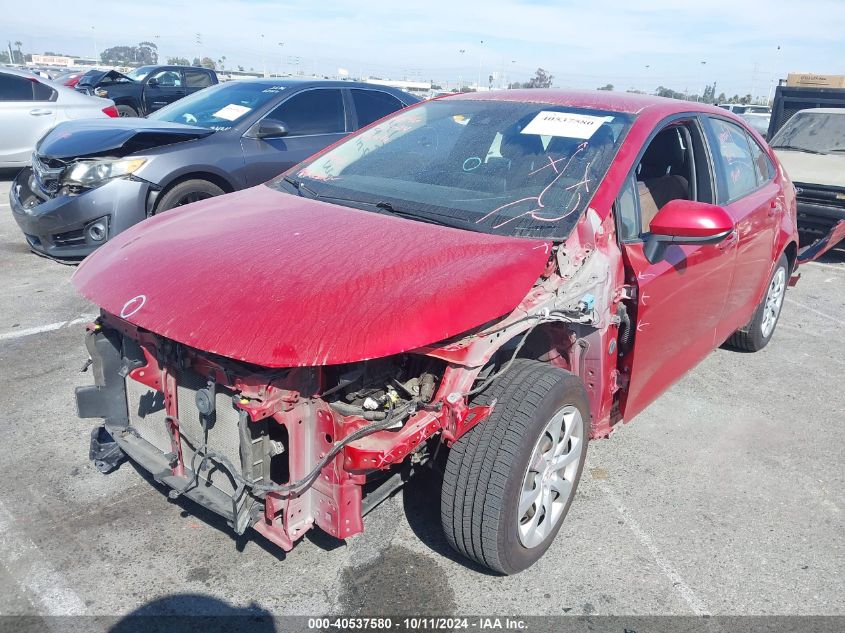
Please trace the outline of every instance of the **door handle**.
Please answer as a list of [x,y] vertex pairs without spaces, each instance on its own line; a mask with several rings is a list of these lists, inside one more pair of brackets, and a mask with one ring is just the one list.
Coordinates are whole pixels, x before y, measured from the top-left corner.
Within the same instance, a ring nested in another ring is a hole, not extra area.
[[54,112],[52,110],[44,109],[32,109],[34,110],[30,110],[29,114],[33,116],[43,116],[50,115]]
[[767,213],[768,217],[773,217],[782,210],[782,207],[779,199],[773,199],[770,204]]

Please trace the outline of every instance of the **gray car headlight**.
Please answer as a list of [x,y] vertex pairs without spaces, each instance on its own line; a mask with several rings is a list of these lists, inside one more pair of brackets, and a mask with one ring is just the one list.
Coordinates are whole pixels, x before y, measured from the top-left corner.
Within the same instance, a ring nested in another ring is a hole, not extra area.
[[65,173],[62,181],[64,185],[73,185],[91,188],[101,186],[111,179],[127,176],[134,173],[146,162],[146,158],[127,158],[125,159],[97,160],[87,160],[74,162]]

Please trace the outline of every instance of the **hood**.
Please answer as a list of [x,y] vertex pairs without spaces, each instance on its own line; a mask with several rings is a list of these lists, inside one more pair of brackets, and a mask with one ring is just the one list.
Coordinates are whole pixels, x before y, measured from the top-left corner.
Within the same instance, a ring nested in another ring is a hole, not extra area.
[[131,323],[194,348],[267,367],[314,366],[352,362],[404,352],[454,336],[514,310],[546,268],[550,242],[488,235],[418,222],[340,206],[283,193],[264,185],[167,211],[120,234],[86,258],[73,275],[73,283],[87,299]]
[[839,187],[845,187],[845,155],[839,154],[812,154],[793,150],[775,149],[775,152],[792,181],[797,184],[802,183],[809,185],[823,185]]
[[213,134],[214,130],[176,123],[137,118],[103,118],[64,122],[60,124],[43,137],[36,147],[37,154],[43,158],[62,160],[102,156],[122,156],[180,142],[202,138]]
[[99,84],[107,82],[112,82],[123,79],[136,84],[135,80],[128,76],[115,70],[107,70],[109,71],[97,72],[88,72],[82,76],[82,80],[78,82],[80,86],[86,86],[95,87]]

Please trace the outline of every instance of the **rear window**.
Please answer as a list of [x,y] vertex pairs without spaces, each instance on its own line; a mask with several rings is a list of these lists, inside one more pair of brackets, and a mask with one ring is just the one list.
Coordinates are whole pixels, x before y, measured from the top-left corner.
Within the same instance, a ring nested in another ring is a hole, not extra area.
[[186,70],[185,72],[187,88],[204,88],[213,85],[213,82],[209,73],[200,71]]
[[379,90],[355,89],[350,90],[357,115],[359,127],[363,127],[397,110],[405,106],[398,99],[387,93]]

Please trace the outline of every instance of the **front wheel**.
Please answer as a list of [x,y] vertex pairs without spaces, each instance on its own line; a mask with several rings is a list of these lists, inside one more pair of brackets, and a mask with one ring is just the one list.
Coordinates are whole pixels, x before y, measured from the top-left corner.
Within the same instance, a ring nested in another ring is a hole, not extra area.
[[508,372],[476,399],[475,404],[490,404],[495,397],[496,404],[491,416],[458,440],[448,454],[441,494],[441,521],[447,539],[452,547],[467,557],[497,572],[511,574],[524,570],[538,560],[551,545],[572,502],[583,468],[589,436],[589,406],[586,392],[580,380],[568,372],[537,361],[518,359]]
[[138,113],[133,107],[126,105],[117,105],[116,108],[119,117],[139,117]]
[[745,351],[755,352],[760,350],[767,345],[774,333],[778,321],[784,298],[789,276],[789,264],[786,256],[782,254],[776,265],[765,294],[761,302],[757,307],[751,320],[748,324],[731,335],[727,342],[730,347]]
[[166,211],[177,207],[224,194],[225,193],[223,189],[211,182],[199,179],[192,179],[181,182],[165,191],[155,209],[155,213]]

